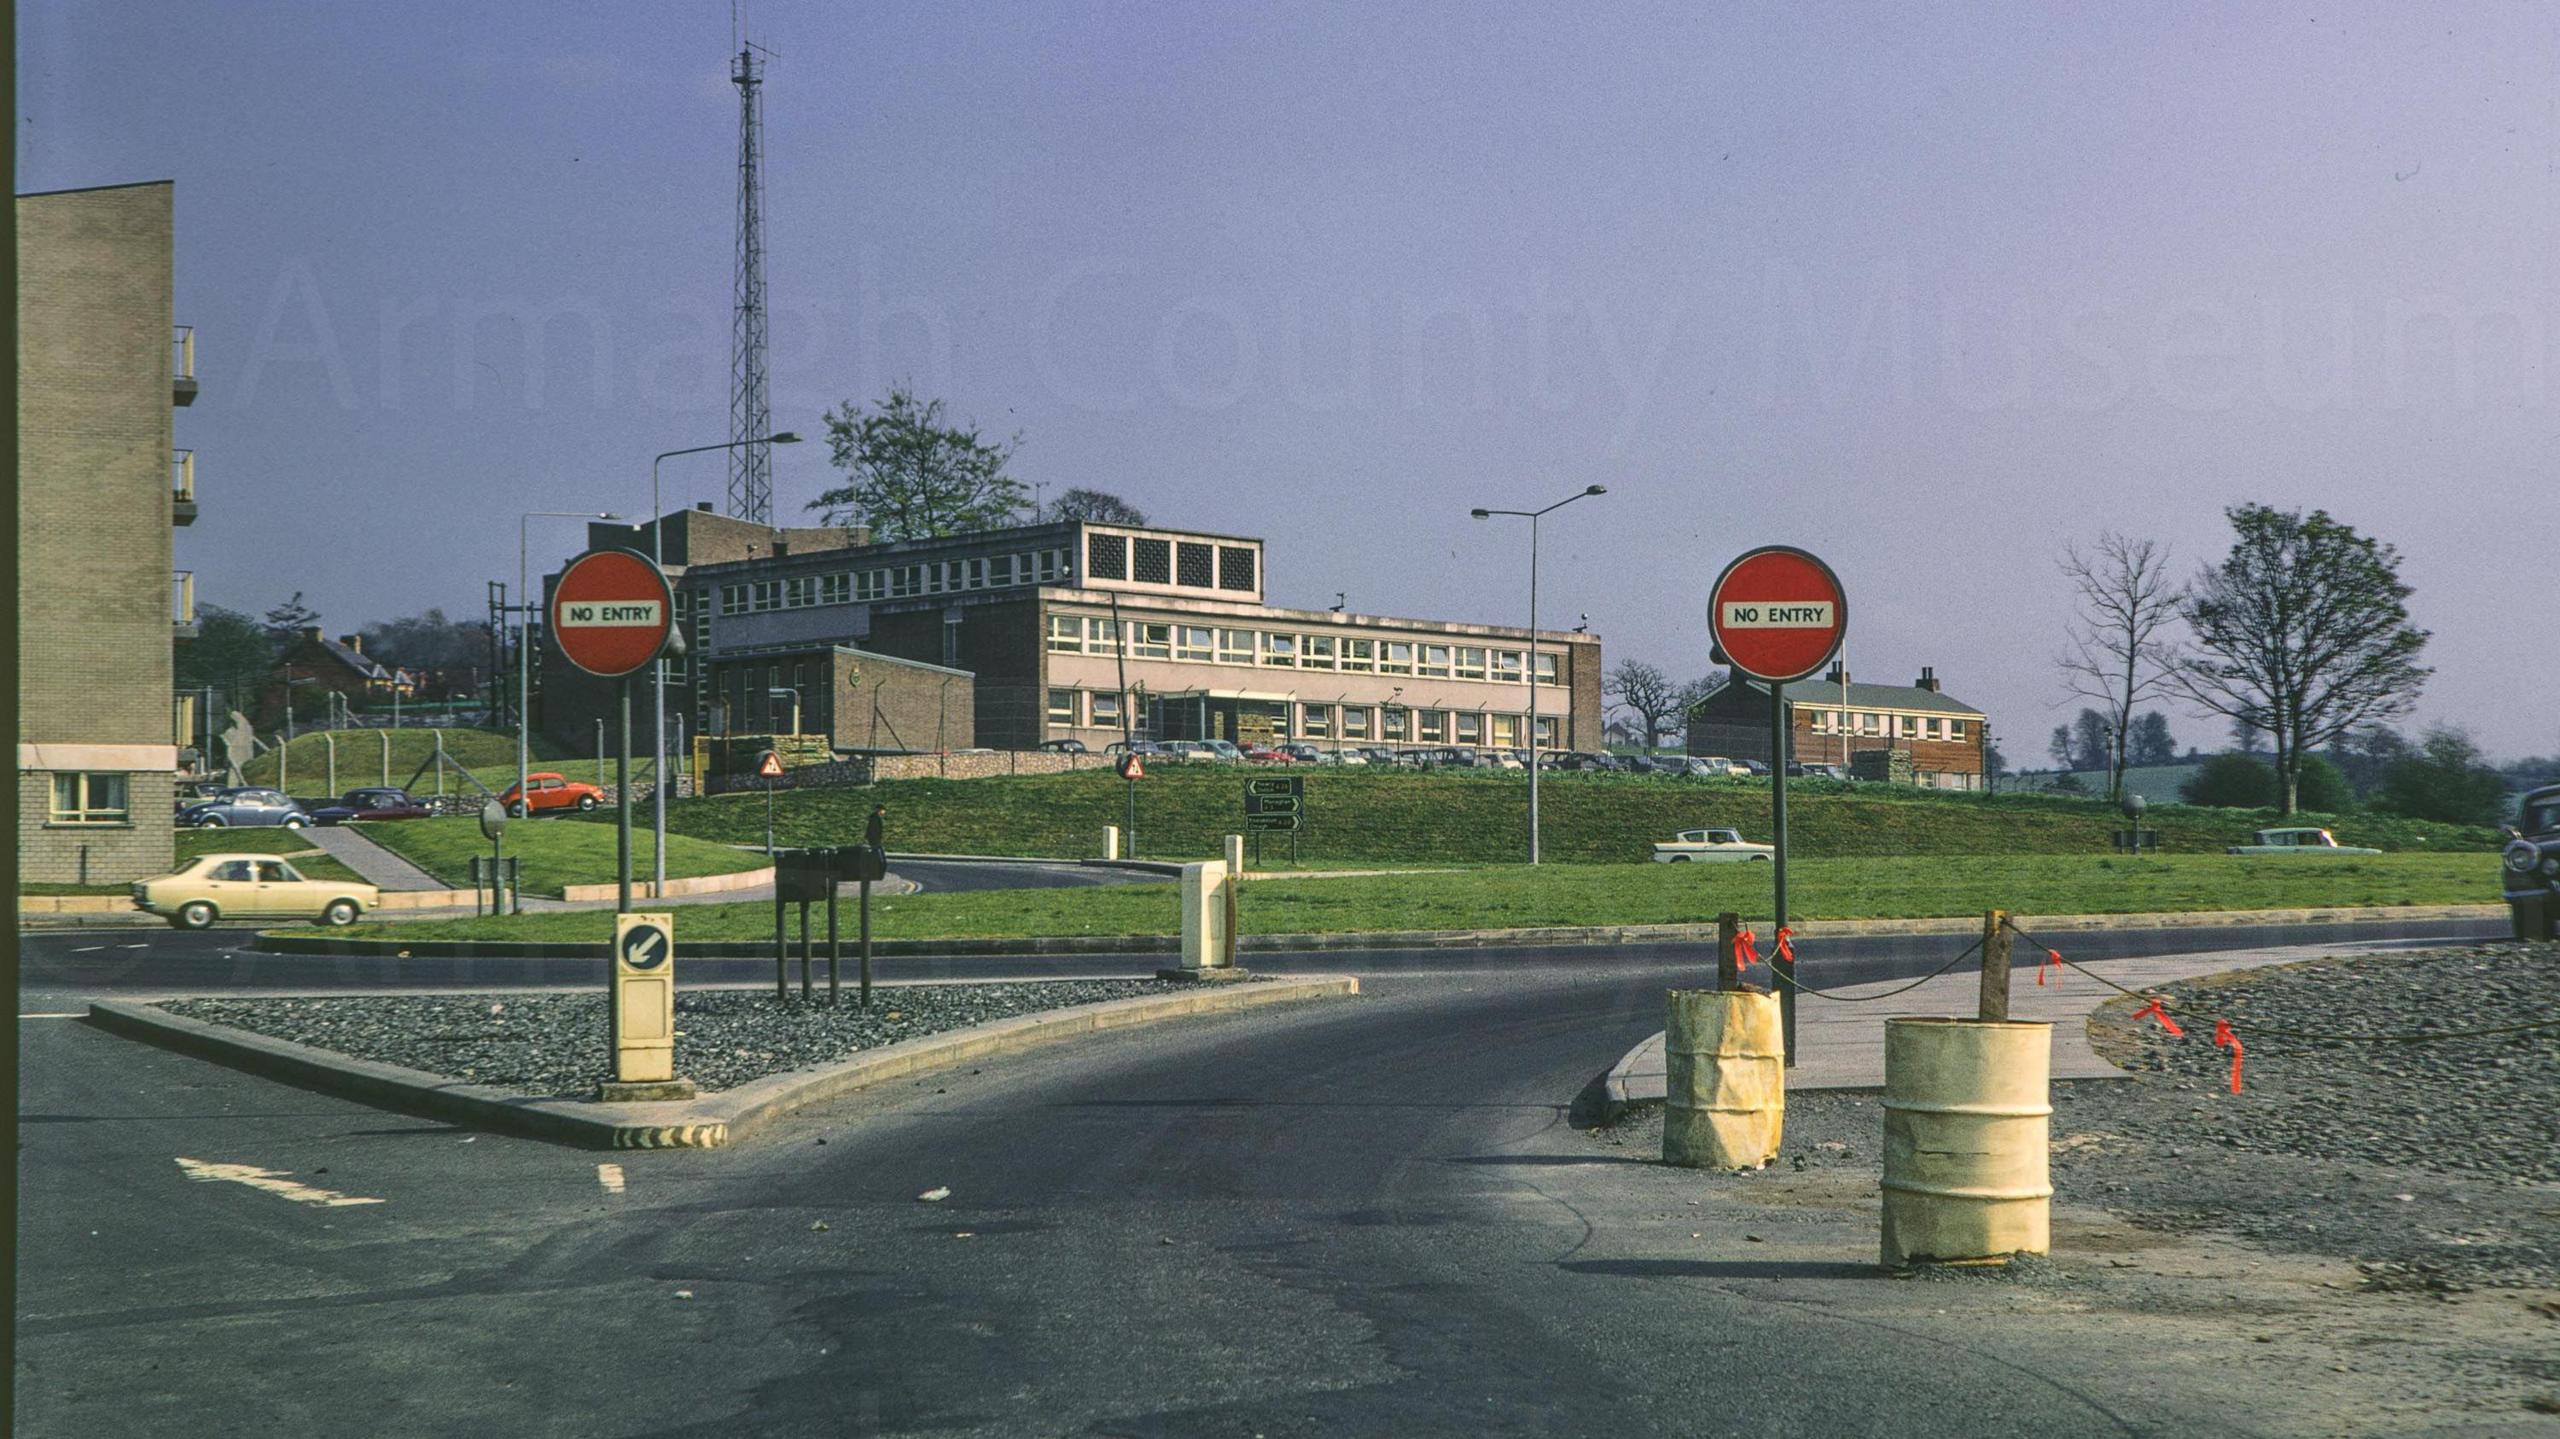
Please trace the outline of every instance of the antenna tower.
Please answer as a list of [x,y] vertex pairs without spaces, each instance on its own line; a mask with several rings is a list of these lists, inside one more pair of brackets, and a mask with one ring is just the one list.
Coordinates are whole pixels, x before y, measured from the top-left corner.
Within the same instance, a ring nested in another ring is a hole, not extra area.
[[[741,96],[730,422],[732,443],[760,438],[771,433],[767,380],[767,330],[763,200],[761,177],[762,124],[761,120],[762,48],[741,37],[732,78]],[[757,444],[730,449],[727,506],[730,515],[762,524],[772,524],[771,447]]]

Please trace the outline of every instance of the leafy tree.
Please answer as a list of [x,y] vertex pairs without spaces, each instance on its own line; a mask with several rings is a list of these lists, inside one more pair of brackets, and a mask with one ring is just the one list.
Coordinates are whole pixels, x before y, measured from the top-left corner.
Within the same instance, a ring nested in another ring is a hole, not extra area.
[[2486,764],[2477,746],[2460,730],[2440,728],[2429,731],[2416,749],[2391,761],[2376,798],[2380,806],[2410,817],[2453,823],[2494,824],[2505,814],[2506,786],[2498,771]]
[[2104,727],[2103,762],[2079,767],[2107,771],[2109,799],[2120,795],[2137,705],[2168,690],[2178,660],[2163,631],[2177,619],[2180,596],[2168,573],[2169,554],[2165,546],[2107,531],[2090,550],[2067,542],[2059,564],[2077,592],[2076,610],[2068,629],[2069,643],[2059,662],[2072,694],[2097,702]]
[[2240,753],[2255,755],[2262,752],[2265,747],[2266,736],[2260,728],[2243,718],[2233,718],[2229,724],[2228,731],[2230,741]]
[[2405,714],[2430,671],[2416,661],[2429,635],[2410,624],[2396,548],[2365,537],[2319,510],[2306,515],[2246,504],[2226,511],[2238,538],[2224,561],[2203,571],[2181,606],[2199,649],[2182,659],[2175,677],[2180,691],[2197,705],[2265,730],[2273,746],[2279,812],[2290,815],[2300,807],[2302,773],[2313,752],[2360,725]]
[[1145,513],[1116,495],[1090,488],[1077,487],[1066,490],[1043,518],[1054,520],[1080,520],[1112,524],[1143,526],[1151,523]]
[[[217,702],[232,709],[252,710],[257,692],[267,683],[276,657],[276,646],[265,624],[245,613],[209,604],[198,607],[198,636],[176,643],[174,658],[174,685],[181,692],[211,688],[218,691]],[[222,728],[218,714],[215,729]]]
[[1683,693],[1660,668],[1638,660],[1623,659],[1604,676],[1603,697],[1637,714],[1647,750],[1657,745],[1669,721],[1684,711]]
[[2106,720],[2096,709],[2083,708],[2072,723],[2055,727],[2049,742],[2049,750],[2058,765],[2069,770],[2108,771],[2113,752]]
[[1020,438],[990,444],[975,427],[945,424],[942,401],[921,402],[901,383],[870,412],[849,400],[825,416],[833,464],[845,472],[848,482],[823,493],[808,505],[828,524],[867,523],[882,542],[988,530],[1010,524],[1026,501],[1026,487],[1005,472]]
[[2125,749],[2125,761],[2128,766],[2152,766],[2172,764],[2176,758],[2176,745],[2165,715],[2155,710],[2146,712],[2133,721],[2132,732]]
[[384,665],[413,671],[440,682],[444,691],[467,692],[473,674],[490,666],[490,637],[485,619],[452,620],[439,608],[432,608],[423,614],[367,624],[360,631],[365,654]]
[[1986,776],[1991,779],[1996,779],[2005,775],[2009,772],[2008,762],[1995,741],[1986,745],[1984,757]]
[[2267,808],[2275,799],[2275,772],[2265,762],[2244,753],[2227,753],[2211,758],[2181,786],[2180,795],[2188,804],[2233,808]]
[[2299,772],[2298,807],[2303,810],[2325,813],[2344,813],[2357,808],[2357,797],[2354,788],[2335,764],[2319,754],[2305,755]]
[[264,629],[277,646],[289,644],[299,637],[302,631],[320,623],[320,614],[305,604],[303,591],[295,591],[289,600],[267,612],[263,619]]
[[2394,763],[2416,752],[2400,733],[2386,725],[2374,724],[2343,736],[2325,752],[2327,758],[2339,768],[2360,796],[2371,797],[2381,789],[2385,778]]

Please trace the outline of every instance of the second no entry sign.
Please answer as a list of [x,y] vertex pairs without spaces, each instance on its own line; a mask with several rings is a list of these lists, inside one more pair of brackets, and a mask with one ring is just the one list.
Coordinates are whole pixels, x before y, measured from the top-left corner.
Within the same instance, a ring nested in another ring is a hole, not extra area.
[[1750,678],[1783,683],[1812,675],[1837,652],[1846,628],[1846,596],[1829,565],[1807,552],[1783,545],[1752,550],[1730,563],[1710,592],[1710,631],[1729,664]]
[[570,565],[554,588],[549,619],[563,654],[580,669],[600,677],[615,678],[643,669],[659,656],[666,643],[672,619],[672,594],[660,569],[636,552],[615,549],[588,552]]

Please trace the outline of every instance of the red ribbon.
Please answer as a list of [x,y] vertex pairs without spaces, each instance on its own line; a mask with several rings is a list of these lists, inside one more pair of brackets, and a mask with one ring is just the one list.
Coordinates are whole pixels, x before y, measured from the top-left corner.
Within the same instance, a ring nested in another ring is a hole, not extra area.
[[2213,1040],[2216,1047],[2231,1049],[2232,1061],[2229,1080],[2231,1092],[2237,1094],[2242,1093],[2242,1066],[2245,1049],[2226,1019],[2217,1019]]
[[2036,976],[2036,981],[2040,988],[2045,985],[2048,970],[2061,968],[2063,961],[2057,950],[2049,948],[2045,953],[2047,958],[2039,964]]
[[1759,963],[1755,933],[1747,927],[1738,931],[1735,942],[1735,949],[1738,963],[1741,967]]
[[1775,943],[1777,955],[1791,965],[1795,962],[1796,957],[1791,941],[1792,929],[1782,925],[1777,930]]
[[2137,1024],[2144,1018],[2155,1018],[2170,1035],[2183,1037],[2185,1031],[2164,1011],[2162,1002],[2159,998],[2155,998],[2132,1017]]

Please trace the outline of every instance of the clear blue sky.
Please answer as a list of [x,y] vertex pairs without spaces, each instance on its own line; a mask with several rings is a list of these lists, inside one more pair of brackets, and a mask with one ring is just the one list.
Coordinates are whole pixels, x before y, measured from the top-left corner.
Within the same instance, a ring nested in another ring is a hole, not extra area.
[[[2463,724],[2496,754],[2560,750],[2560,671],[2550,627],[2560,533],[2560,280],[2555,282],[2560,10],[2539,4],[2193,6],[841,5],[762,3],[755,27],[776,52],[767,94],[775,423],[814,433],[821,410],[904,377],[995,432],[1021,431],[1024,479],[1118,491],[1166,522],[1268,536],[1275,602],[1519,623],[1527,536],[1465,515],[1610,486],[1547,522],[1541,620],[1589,619],[1616,655],[1705,669],[1704,586],[1742,548],[1785,541],[1823,553],[1851,588],[1853,671],[1901,683],[1929,664],[2032,764],[2063,704],[2061,542],[2112,527],[2172,543],[2183,571],[2226,546],[2225,505],[2320,507],[2401,547],[2436,667],[2419,719]],[[204,397],[177,425],[199,457],[205,516],[178,543],[209,601],[258,612],[300,588],[335,630],[426,608],[476,613],[486,578],[513,577],[516,515],[530,508],[643,510],[653,452],[725,439],[735,132],[727,5],[28,4],[19,6],[21,190],[175,178],[179,320],[198,326]],[[777,506],[795,511],[830,479],[822,444],[776,452]],[[670,501],[721,496],[718,458],[671,462]],[[2181,741],[2218,744],[2221,724],[2174,715]],[[574,546],[540,529],[538,563]]]

